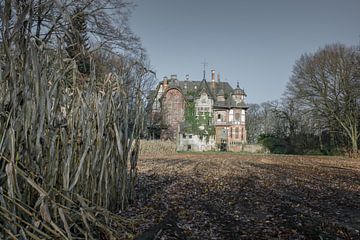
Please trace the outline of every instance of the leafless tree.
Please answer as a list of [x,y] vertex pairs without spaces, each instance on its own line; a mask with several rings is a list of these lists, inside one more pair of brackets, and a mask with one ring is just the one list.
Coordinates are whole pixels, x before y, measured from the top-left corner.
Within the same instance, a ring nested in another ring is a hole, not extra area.
[[341,44],[333,44],[325,47],[312,54],[304,54],[296,63],[293,70],[293,74],[287,86],[287,96],[295,100],[302,108],[308,112],[313,112],[312,116],[320,123],[323,128],[328,127],[332,123],[336,123],[348,138],[351,146],[351,149],[355,154],[358,150],[358,143],[360,134],[359,130],[360,108],[360,99],[359,56],[357,51],[353,48],[345,46]]
[[280,103],[277,101],[268,101],[260,104],[249,104],[249,108],[247,111],[247,122],[246,124],[248,141],[251,143],[256,143],[260,135],[284,135],[281,133],[287,130],[282,126],[281,119],[278,119],[275,113],[276,108]]

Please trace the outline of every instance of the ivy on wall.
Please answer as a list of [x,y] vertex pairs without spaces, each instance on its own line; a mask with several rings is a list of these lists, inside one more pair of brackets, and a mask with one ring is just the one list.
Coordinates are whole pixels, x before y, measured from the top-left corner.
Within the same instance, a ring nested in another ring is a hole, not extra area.
[[186,103],[185,112],[185,133],[190,134],[199,135],[201,139],[202,138],[205,137],[208,142],[210,137],[211,136],[215,135],[215,128],[213,124],[213,117],[211,113],[210,112],[206,112],[202,115],[197,116],[196,113],[195,101],[189,101]]

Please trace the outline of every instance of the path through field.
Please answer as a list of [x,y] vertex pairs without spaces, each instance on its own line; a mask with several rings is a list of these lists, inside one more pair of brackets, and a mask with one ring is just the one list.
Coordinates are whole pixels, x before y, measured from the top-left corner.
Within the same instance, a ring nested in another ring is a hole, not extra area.
[[138,233],[134,239],[299,239],[360,239],[360,160],[334,157],[276,156],[247,156],[226,153],[228,154],[177,154],[170,156],[142,156],[139,162],[139,183],[137,187],[137,201],[126,214],[132,213],[138,220],[133,229]]

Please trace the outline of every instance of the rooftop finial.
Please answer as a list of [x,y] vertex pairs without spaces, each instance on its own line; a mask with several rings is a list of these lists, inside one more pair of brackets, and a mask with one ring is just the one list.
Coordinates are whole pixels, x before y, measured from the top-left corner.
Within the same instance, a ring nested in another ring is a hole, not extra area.
[[206,80],[206,67],[208,63],[207,63],[205,59],[203,63],[202,61],[203,67],[203,80]]
[[241,88],[239,86],[239,82],[237,82],[237,88]]

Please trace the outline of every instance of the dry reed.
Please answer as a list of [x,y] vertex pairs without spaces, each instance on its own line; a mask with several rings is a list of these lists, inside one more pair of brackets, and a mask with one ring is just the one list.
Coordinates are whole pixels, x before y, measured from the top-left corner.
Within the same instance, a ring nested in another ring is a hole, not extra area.
[[61,45],[56,49],[38,43],[32,38],[27,45],[18,48],[5,45],[4,52],[1,59],[0,91],[0,239],[125,239],[131,231],[131,223],[111,212],[126,207],[129,198],[134,198],[133,186],[136,179],[136,167],[139,145],[138,137],[142,127],[143,108],[140,95],[141,80],[131,81],[130,86],[126,75],[108,74],[104,79],[95,79],[94,75],[81,81],[74,61],[65,58]]

